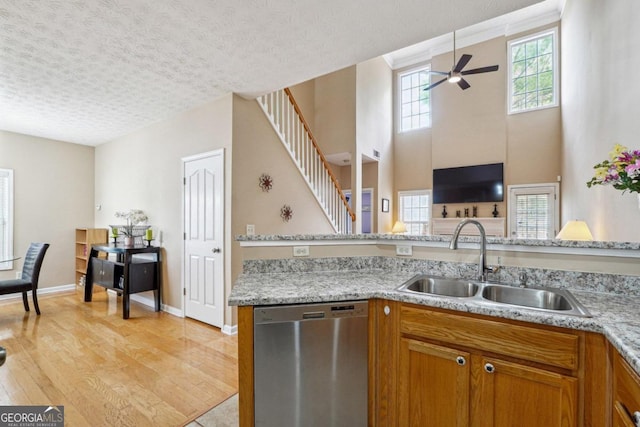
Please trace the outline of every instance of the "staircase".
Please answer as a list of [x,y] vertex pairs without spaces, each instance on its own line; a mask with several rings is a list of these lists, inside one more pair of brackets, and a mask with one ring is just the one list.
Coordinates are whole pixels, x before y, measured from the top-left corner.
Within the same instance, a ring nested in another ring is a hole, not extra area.
[[308,185],[335,231],[344,234],[348,232],[348,221],[355,221],[355,214],[352,210],[341,188],[308,125],[289,89],[281,90],[259,97],[258,102],[281,141]]

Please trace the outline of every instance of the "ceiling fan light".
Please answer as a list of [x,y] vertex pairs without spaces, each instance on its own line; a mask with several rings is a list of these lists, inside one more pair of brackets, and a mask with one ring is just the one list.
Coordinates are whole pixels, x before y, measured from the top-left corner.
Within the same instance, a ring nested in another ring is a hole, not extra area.
[[461,76],[459,75],[452,75],[448,80],[449,83],[457,83],[461,81]]

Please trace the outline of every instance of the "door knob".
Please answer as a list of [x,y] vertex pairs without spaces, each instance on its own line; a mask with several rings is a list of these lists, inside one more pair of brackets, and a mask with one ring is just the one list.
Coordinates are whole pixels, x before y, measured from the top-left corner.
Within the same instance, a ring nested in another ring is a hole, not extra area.
[[221,249],[219,248],[213,248],[212,251],[214,253],[220,253],[221,251]]

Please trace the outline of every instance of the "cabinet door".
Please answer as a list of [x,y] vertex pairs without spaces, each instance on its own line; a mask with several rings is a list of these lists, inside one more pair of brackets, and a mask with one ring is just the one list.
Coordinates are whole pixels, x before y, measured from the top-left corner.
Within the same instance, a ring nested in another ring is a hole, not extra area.
[[637,427],[634,421],[629,415],[624,408],[619,402],[615,402],[613,410],[613,427]]
[[109,287],[114,287],[114,263],[107,260],[102,260],[102,267],[103,275],[101,280],[103,285]]
[[568,427],[577,425],[577,379],[556,373],[505,361],[474,355],[472,359],[474,380],[471,411],[472,427],[510,427],[514,426],[525,427]]
[[640,377],[636,373],[621,356],[616,350],[614,355],[613,372],[613,420],[614,426],[631,426],[635,427],[640,424]]
[[469,413],[469,354],[464,352],[402,337],[400,345],[399,368],[400,368],[398,400],[399,404],[399,425],[405,426],[436,427],[468,427]]

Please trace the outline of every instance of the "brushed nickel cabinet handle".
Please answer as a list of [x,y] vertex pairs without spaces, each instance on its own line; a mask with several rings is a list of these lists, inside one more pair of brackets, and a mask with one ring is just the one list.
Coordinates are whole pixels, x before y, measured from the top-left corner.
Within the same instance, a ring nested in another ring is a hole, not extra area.
[[466,359],[462,356],[458,356],[456,359],[456,363],[461,366],[464,366],[466,363]]
[[494,373],[495,371],[495,367],[490,363],[486,363],[484,366],[485,371],[488,373]]

